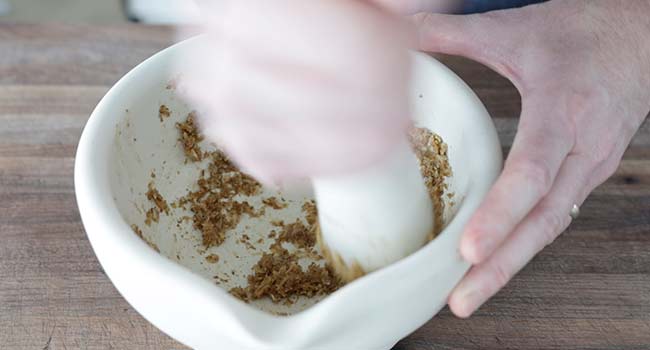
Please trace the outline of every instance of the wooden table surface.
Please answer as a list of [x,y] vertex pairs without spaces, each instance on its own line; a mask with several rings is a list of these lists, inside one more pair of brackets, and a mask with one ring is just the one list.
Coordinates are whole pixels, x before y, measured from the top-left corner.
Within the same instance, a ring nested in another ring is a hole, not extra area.
[[[74,195],[73,168],[76,145],[83,126],[97,102],[117,79],[142,60],[171,43],[173,34],[169,28],[138,26],[97,27],[0,25],[0,349],[181,349],[185,348],[149,324],[122,299],[98,264],[81,224]],[[615,176],[595,191],[583,207],[581,216],[563,236],[537,256],[509,285],[468,320],[457,319],[446,309],[426,325],[398,344],[395,349],[650,349],[650,126],[647,122],[634,140]],[[476,90],[493,116],[506,152],[514,137],[520,105],[518,94],[508,82],[480,65],[459,58],[444,58],[446,62]]]

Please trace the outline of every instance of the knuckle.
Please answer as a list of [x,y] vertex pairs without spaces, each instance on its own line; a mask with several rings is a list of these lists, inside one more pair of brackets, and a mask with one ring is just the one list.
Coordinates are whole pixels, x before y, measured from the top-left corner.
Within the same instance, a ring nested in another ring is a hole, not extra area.
[[594,105],[593,101],[604,98],[598,95],[598,91],[591,88],[583,89],[575,88],[571,89],[565,94],[566,110],[566,116],[570,118],[580,119],[583,117],[587,117],[593,111]]
[[543,240],[544,246],[548,246],[554,242],[561,232],[565,223],[568,219],[568,212],[567,214],[567,218],[561,217],[557,212],[549,209],[543,211],[540,218],[540,234]]
[[592,148],[592,152],[590,152],[590,157],[593,163],[597,166],[602,166],[608,163],[613,154],[615,150],[615,143],[607,141],[607,135],[604,140],[597,146]]
[[605,179],[609,178],[610,177],[615,174],[619,167],[620,163],[619,161],[611,158],[604,162],[602,166],[604,174],[603,174]]
[[627,145],[627,143],[623,134],[622,126],[613,125],[599,133],[597,138],[588,141],[582,144],[580,148],[582,153],[589,159],[594,166],[602,166],[608,163],[614,157],[618,154],[622,155]]
[[553,178],[551,171],[542,160],[529,159],[528,160],[522,161],[515,171],[533,187],[540,196],[546,194],[551,187],[552,186]]
[[503,288],[510,280],[512,276],[504,266],[503,264],[494,262],[496,263],[491,263],[488,267],[490,271],[494,278],[494,282],[496,283],[496,290]]

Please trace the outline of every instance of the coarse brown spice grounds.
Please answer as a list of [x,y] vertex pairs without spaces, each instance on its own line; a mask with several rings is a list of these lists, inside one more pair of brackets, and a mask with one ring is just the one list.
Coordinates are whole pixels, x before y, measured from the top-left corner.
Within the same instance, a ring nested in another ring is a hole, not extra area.
[[453,193],[447,193],[448,189],[448,185],[447,181],[452,175],[452,171],[448,157],[448,148],[440,136],[425,128],[413,128],[409,134],[410,141],[413,149],[420,163],[420,170],[424,180],[433,204],[434,214],[434,230],[429,238],[430,241],[439,234],[444,226],[443,215],[445,211],[446,202],[444,201],[445,193],[449,200],[453,197]]
[[171,112],[169,108],[165,105],[161,105],[159,109],[159,118],[161,122],[165,121],[163,120],[170,117],[171,116]]
[[184,122],[175,124],[180,134],[179,140],[183,150],[187,159],[193,162],[200,162],[206,155],[202,151],[199,144],[203,139],[203,136],[198,131],[196,124],[196,112],[190,112]]
[[[146,214],[145,222],[148,226],[158,221],[161,213],[169,214],[169,208],[182,208],[191,211],[191,216],[180,220],[190,220],[193,226],[201,235],[203,249],[220,246],[244,216],[257,217],[264,215],[266,210],[282,210],[288,206],[284,199],[269,197],[262,200],[263,206],[257,210],[244,198],[259,195],[262,189],[261,184],[249,176],[239,171],[225,154],[219,151],[204,152],[198,144],[204,139],[196,124],[197,112],[191,112],[184,121],[176,124],[179,134],[179,144],[185,156],[185,164],[208,161],[207,169],[201,171],[191,190],[169,205],[156,189],[153,181],[149,184],[146,196],[154,205]],[[273,241],[269,248],[265,250],[246,278],[246,284],[229,290],[231,294],[247,302],[267,297],[277,303],[291,304],[301,297],[310,297],[326,295],[341,287],[345,283],[317,250],[318,215],[315,202],[309,201],[304,203],[302,209],[306,223],[299,219],[293,222],[273,221],[272,226],[277,227],[264,236]],[[451,175],[446,146],[440,137],[423,128],[415,128],[410,133],[410,140],[420,161],[421,171],[434,204],[436,230],[430,238],[434,238],[442,227],[442,215],[445,203],[442,199],[447,191],[446,179]],[[240,234],[235,240],[251,251],[257,250],[247,234]],[[163,104],[158,112],[162,123],[172,112]],[[216,264],[220,260],[218,255],[211,254],[205,257],[207,263]],[[134,225],[134,232],[144,239],[141,230]],[[301,258],[309,258],[309,264],[300,263]],[[224,278],[215,276],[216,282],[226,282]],[[260,238],[257,243],[265,241]]]

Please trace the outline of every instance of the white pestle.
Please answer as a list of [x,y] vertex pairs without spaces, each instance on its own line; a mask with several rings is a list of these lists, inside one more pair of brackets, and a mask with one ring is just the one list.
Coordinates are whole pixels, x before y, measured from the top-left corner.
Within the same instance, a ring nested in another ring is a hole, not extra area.
[[317,204],[320,227],[319,240],[326,256],[340,275],[346,280],[350,280],[388,265],[411,254],[423,246],[434,229],[434,214],[432,202],[420,171],[419,162],[406,138],[396,148],[381,161],[361,171],[334,177],[312,179]]

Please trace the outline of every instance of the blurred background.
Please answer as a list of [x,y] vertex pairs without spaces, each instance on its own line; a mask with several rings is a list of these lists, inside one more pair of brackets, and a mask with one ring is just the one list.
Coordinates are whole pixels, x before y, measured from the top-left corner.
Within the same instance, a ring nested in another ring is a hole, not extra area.
[[0,22],[54,22],[88,24],[102,24],[123,23],[129,21],[156,24],[171,24],[186,23],[197,11],[192,0],[0,0]]

